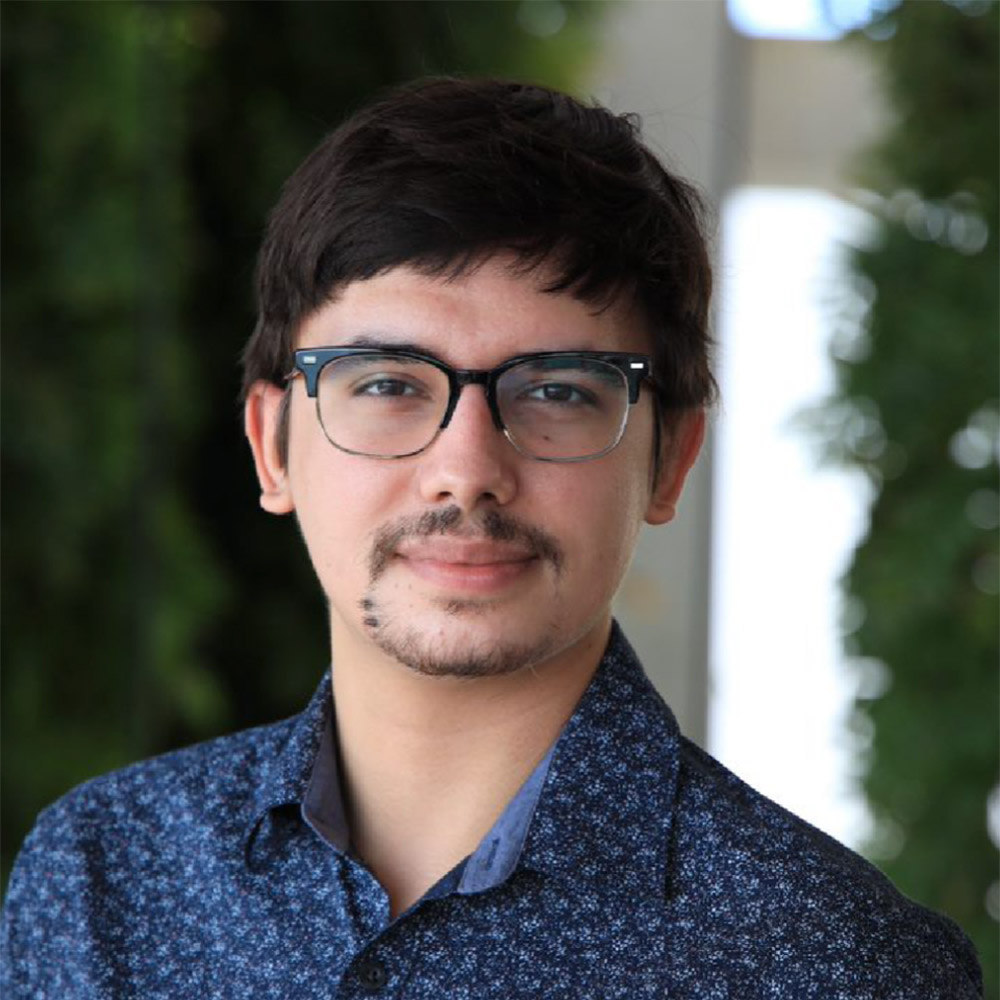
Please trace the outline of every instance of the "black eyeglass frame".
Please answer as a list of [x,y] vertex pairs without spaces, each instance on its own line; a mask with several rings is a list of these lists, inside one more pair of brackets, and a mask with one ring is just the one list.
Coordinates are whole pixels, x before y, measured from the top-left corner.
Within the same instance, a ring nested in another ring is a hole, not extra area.
[[[605,449],[592,455],[567,458],[546,458],[525,453],[511,435],[500,414],[496,391],[497,381],[509,369],[525,362],[572,358],[602,362],[615,368],[626,377],[629,408],[639,400],[640,383],[653,378],[652,360],[647,355],[621,352],[565,351],[532,352],[513,356],[491,369],[455,369],[433,356],[406,349],[367,346],[363,347],[330,347],[298,349],[294,351],[294,368],[286,377],[286,382],[300,375],[304,378],[307,396],[318,400],[319,378],[326,365],[341,358],[362,355],[377,355],[405,358],[428,364],[438,369],[448,378],[450,399],[434,436],[422,448],[404,454],[384,456],[369,455],[376,458],[407,458],[426,450],[448,425],[456,407],[461,391],[466,385],[477,384],[484,386],[487,402],[494,425],[519,452],[539,461],[564,463],[590,460],[601,457],[611,451],[620,441],[627,423],[627,412],[618,438]],[[327,434],[328,440],[337,448],[350,454],[368,455],[362,452],[355,452],[333,442]]]

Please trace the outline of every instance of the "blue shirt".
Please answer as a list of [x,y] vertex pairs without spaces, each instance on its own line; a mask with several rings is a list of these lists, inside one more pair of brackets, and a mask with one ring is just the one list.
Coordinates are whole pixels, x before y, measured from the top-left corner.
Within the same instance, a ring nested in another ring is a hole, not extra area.
[[643,998],[828,998],[832,1000],[964,1000],[982,996],[975,952],[956,925],[903,897],[878,871],[839,844],[752,790],[681,734],[617,627],[597,673],[553,748],[475,852],[394,921],[382,886],[351,852],[337,781],[329,679],[325,679],[305,712],[296,718],[159,757],[84,784],[43,812],[21,851],[5,903],[1,983],[5,1000],[96,998],[330,998],[639,1000]]

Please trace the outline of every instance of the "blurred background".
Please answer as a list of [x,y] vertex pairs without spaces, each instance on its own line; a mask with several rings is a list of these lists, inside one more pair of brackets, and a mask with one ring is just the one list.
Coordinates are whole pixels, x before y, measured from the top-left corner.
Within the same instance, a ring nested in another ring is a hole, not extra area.
[[989,0],[724,0],[269,2],[38,2],[0,5],[2,29],[2,875],[39,809],[80,781],[142,757],[300,710],[328,660],[325,610],[293,522],[262,515],[237,409],[239,351],[253,325],[251,273],[265,217],[285,177],[328,130],[381,87],[428,73],[493,74],[543,82],[642,116],[650,144],[701,186],[715,208],[716,326],[722,405],[674,526],[646,534],[615,608],[686,732],[759,789],[873,859],[911,896],[954,917],[978,944],[991,997],[998,993],[998,520],[998,4]]

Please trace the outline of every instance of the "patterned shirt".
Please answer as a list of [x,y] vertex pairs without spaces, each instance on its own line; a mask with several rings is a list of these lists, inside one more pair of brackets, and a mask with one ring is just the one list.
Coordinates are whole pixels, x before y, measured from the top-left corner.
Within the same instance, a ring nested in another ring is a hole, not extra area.
[[302,716],[162,756],[84,784],[42,813],[15,866],[3,916],[1,984],[5,1000],[97,998],[296,998],[333,998],[638,1000],[642,998],[892,1000],[971,1000],[982,995],[975,952],[956,925],[906,899],[870,864],[751,789],[683,736],[617,627],[595,676],[554,746],[474,853],[394,920],[385,890],[350,850],[339,790],[328,675]]

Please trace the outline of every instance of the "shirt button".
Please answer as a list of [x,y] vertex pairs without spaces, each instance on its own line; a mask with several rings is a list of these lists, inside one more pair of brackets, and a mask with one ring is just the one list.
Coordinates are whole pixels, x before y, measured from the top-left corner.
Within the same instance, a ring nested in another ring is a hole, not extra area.
[[359,981],[363,989],[369,992],[375,992],[385,985],[388,979],[388,975],[385,967],[381,962],[371,961],[361,965],[358,970]]

